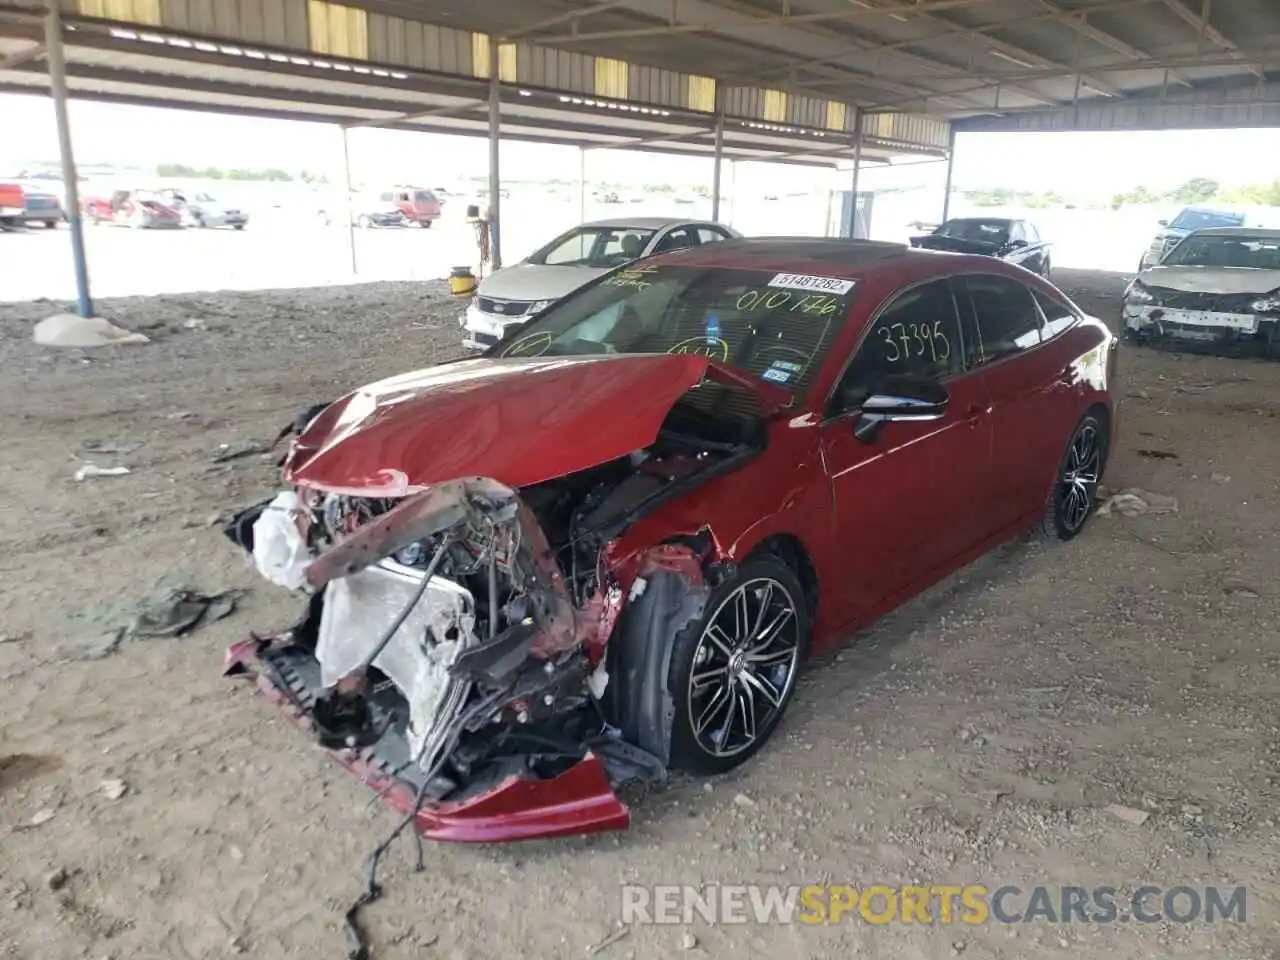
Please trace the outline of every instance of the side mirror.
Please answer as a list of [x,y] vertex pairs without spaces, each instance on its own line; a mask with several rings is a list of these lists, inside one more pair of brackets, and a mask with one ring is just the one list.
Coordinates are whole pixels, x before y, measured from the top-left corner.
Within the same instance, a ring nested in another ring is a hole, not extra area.
[[1166,219],[1161,219],[1157,221],[1159,226],[1164,227],[1168,227],[1170,222]]
[[950,400],[946,389],[934,378],[917,375],[892,375],[881,382],[861,404],[861,413],[853,428],[855,437],[863,442],[872,443],[885,423],[897,421],[927,421],[939,419],[945,415]]
[[1008,242],[1007,246],[1011,249],[1019,249],[1027,247],[1030,244],[1024,239],[1013,239]]

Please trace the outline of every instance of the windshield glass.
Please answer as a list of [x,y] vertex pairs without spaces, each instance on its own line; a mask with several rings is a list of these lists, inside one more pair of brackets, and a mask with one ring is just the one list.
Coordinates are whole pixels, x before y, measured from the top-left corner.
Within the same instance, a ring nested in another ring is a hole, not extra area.
[[1261,238],[1239,235],[1218,235],[1200,236],[1192,235],[1185,239],[1162,261],[1162,265],[1247,268],[1269,270],[1280,270],[1280,238]]
[[1004,220],[956,219],[948,221],[936,230],[936,235],[958,239],[998,243],[1003,243],[1008,240],[1010,223]]
[[655,230],[620,227],[580,227],[562,236],[528,258],[530,263],[554,266],[578,266],[605,269],[621,266],[641,256],[654,234]]
[[1192,231],[1203,229],[1239,226],[1245,221],[1242,214],[1201,210],[1183,209],[1169,225],[1173,229]]
[[207,203],[212,203],[216,202],[214,198],[207,193],[201,192],[197,192],[192,198],[194,202]]
[[493,349],[494,356],[511,357],[608,354],[695,354],[707,356],[799,394],[806,390],[848,313],[857,289],[853,280],[742,269],[642,265],[618,271],[552,307]]

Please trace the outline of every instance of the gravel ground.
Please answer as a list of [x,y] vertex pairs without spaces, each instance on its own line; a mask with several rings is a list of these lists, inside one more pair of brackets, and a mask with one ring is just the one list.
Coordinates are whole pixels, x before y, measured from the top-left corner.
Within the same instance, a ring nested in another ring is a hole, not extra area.
[[[635,798],[633,830],[618,836],[485,848],[429,845],[425,873],[415,875],[407,843],[385,860],[385,897],[366,914],[378,957],[580,957],[616,932],[620,883],[934,883],[1233,886],[1249,887],[1247,924],[895,925],[633,927],[598,952],[599,957],[937,957],[1280,958],[1277,817],[1280,570],[1280,365],[1130,349],[1124,354],[1122,439],[1107,482],[1176,496],[1177,514],[1100,517],[1071,545],[1010,544],[888,618],[808,674],[776,742],[743,769],[714,783],[678,781]],[[249,630],[288,623],[297,602],[261,582],[211,524],[215,516],[270,492],[276,472],[260,455],[212,464],[219,447],[267,439],[301,408],[365,381],[445,358],[454,351],[456,307],[437,284],[383,284],[328,289],[103,301],[102,314],[154,338],[149,345],[53,353],[30,344],[30,325],[59,304],[0,305],[0,407],[6,415],[0,477],[8,499],[0,520],[0,865],[0,957],[173,958],[341,956],[340,912],[358,892],[361,860],[397,819],[316,750],[264,699],[219,676],[223,647]],[[93,638],[158,584],[184,581],[207,591],[248,587],[237,613],[182,639],[135,640],[92,660]],[[1059,282],[1089,310],[1114,317],[1122,276],[1060,271]],[[88,463],[129,466],[129,476],[72,479]],[[1140,825],[1105,812],[1111,803],[1147,813]]]

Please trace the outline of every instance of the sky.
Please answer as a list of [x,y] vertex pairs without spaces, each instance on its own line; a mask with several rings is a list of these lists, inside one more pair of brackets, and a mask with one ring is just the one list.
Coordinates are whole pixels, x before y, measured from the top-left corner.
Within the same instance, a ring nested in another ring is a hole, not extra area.
[[[1201,175],[1228,185],[1272,181],[1278,174],[1274,158],[1280,154],[1280,129],[1125,133],[967,134],[957,140],[954,185],[967,189],[999,187],[1075,195],[1084,190],[1103,197],[1141,184],[1153,189],[1169,188]],[[151,166],[165,162],[204,166],[309,170],[341,179],[341,135],[335,126],[73,100],[70,108],[74,149],[78,162]],[[486,174],[488,146],[483,138],[357,128],[350,133],[351,164],[355,181],[414,182],[435,185]],[[57,141],[51,101],[46,97],[0,93],[0,129],[17,135],[0,138],[0,174],[25,161],[57,158]],[[590,151],[587,156],[588,181],[708,183],[712,172],[710,160],[618,151]],[[575,179],[578,172],[578,150],[573,147],[507,142],[500,151],[503,175],[532,179]],[[791,166],[735,164],[734,181],[772,183],[784,178],[791,189],[842,182],[848,175]],[[909,167],[864,172],[866,188],[918,185],[941,188],[946,164],[913,162]]]

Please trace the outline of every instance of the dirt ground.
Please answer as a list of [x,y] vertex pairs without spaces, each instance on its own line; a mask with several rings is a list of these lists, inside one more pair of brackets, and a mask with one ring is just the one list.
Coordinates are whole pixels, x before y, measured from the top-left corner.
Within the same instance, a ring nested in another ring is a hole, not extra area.
[[[1011,544],[892,616],[806,675],[785,725],[768,749],[736,774],[710,784],[679,780],[635,800],[629,834],[501,847],[427,846],[426,873],[414,874],[409,843],[399,843],[385,861],[385,896],[365,914],[378,958],[582,957],[616,931],[620,883],[931,883],[1248,886],[1247,923],[976,926],[635,926],[597,953],[604,958],[721,957],[1044,958],[1280,958],[1277,797],[1280,721],[1280,365],[1129,348],[1123,356],[1122,438],[1107,483],[1176,496],[1177,514],[1100,517],[1071,545]],[[103,301],[102,314],[154,338],[149,345],[55,352],[33,346],[29,327],[57,304],[0,305],[0,486],[0,911],[0,956],[22,958],[342,957],[341,912],[359,891],[362,860],[398,819],[306,741],[267,700],[220,676],[223,648],[249,631],[289,623],[298,602],[259,580],[211,521],[272,491],[276,470],[258,455],[212,464],[219,447],[267,439],[301,408],[372,379],[444,358],[454,350],[457,306],[434,284],[378,284],[338,289]],[[136,640],[93,660],[93,637],[162,582],[250,590],[235,614],[184,638]],[[1124,277],[1063,271],[1057,280],[1088,309],[1113,319]],[[130,475],[73,480],[83,464],[128,465]],[[1111,803],[1148,812],[1139,826],[1104,811]]]

